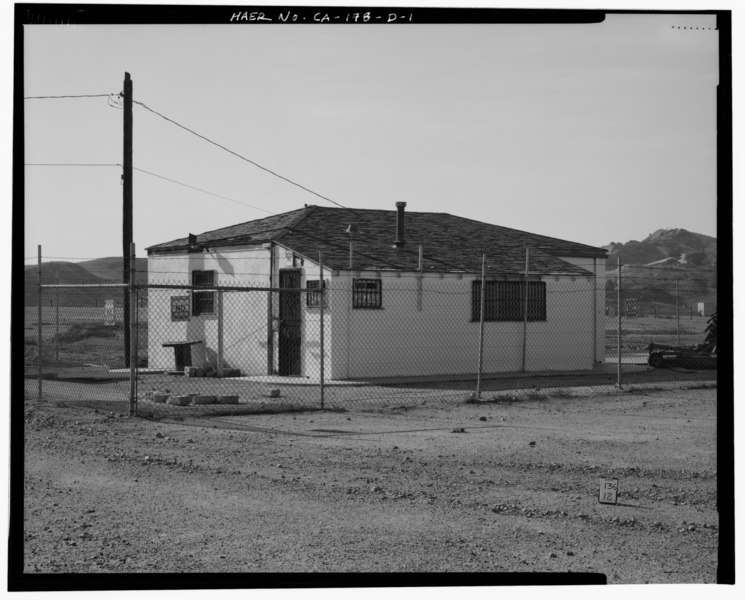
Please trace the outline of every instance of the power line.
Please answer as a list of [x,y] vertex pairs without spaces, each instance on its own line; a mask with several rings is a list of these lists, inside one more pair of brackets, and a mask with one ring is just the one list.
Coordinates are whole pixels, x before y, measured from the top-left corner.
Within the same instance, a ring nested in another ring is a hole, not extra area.
[[192,189],[244,206],[272,215],[273,213],[264,209],[250,205],[216,193],[169,178],[134,166],[133,169],[167,181]]
[[[272,215],[276,213],[215,193],[156,173],[137,167],[133,167],[134,170],[189,188],[256,210]],[[121,163],[24,163],[25,166],[41,166],[64,167],[110,167],[114,166],[122,168]]]
[[204,136],[166,116],[154,110],[143,103],[138,101],[132,101],[147,110],[202,139],[251,164],[277,177],[318,197],[342,208],[346,208],[341,204],[306,187],[265,167],[254,161],[249,159],[234,151]]
[[[341,208],[345,208],[343,205],[296,182],[252,160],[247,158],[236,152],[204,136],[149,107],[142,102],[133,100],[133,102],[141,106],[147,110],[202,139],[243,160],[277,177]],[[39,99],[87,98],[105,97],[110,99],[119,96],[119,94],[109,93],[111,94],[84,94],[74,95],[32,96],[24,97],[24,100]],[[221,198],[259,210],[263,210],[231,199],[208,192],[204,190],[199,190]],[[121,166],[119,165],[79,165],[45,164],[42,166]],[[112,105],[109,101],[109,105],[115,108],[121,108],[116,104]],[[187,185],[176,181],[172,181],[181,185]],[[158,177],[160,176],[151,173],[147,173]]]

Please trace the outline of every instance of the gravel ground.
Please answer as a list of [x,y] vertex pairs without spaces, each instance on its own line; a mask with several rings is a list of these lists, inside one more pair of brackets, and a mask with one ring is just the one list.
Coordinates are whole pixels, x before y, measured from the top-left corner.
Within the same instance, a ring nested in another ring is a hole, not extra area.
[[[477,403],[425,400],[421,404],[365,410],[191,418],[170,422],[128,418],[121,413],[77,409],[27,401],[25,414],[24,573],[361,572],[586,572],[606,574],[609,583],[712,583],[716,581],[718,529],[716,498],[716,389],[703,385],[700,389],[660,389],[592,396],[567,394]],[[596,495],[602,478],[619,478],[618,505],[600,504]]]

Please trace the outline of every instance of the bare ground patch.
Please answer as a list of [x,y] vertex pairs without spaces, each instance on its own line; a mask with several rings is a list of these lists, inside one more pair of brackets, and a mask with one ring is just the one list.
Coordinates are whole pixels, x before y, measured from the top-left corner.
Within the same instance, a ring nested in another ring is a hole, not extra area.
[[[605,573],[610,583],[715,582],[718,528],[716,505],[716,389],[662,390],[599,396],[556,395],[472,404],[438,401],[341,412],[304,412],[185,418],[176,422],[131,419],[116,411],[72,409],[27,401],[24,565],[28,573],[105,572],[243,572],[314,571],[463,572],[568,571]],[[596,500],[600,478],[620,479],[618,505],[602,505]]]

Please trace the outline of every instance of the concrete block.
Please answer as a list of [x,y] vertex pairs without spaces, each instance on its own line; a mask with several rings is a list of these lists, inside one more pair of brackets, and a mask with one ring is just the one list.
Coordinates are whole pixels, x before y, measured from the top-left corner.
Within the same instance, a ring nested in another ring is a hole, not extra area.
[[220,395],[216,397],[216,404],[238,404],[240,398],[236,395]]
[[193,397],[192,402],[194,405],[211,404],[216,403],[216,397],[212,395],[197,395]]
[[191,395],[176,395],[170,397],[166,402],[171,405],[181,406],[185,406],[191,403]]

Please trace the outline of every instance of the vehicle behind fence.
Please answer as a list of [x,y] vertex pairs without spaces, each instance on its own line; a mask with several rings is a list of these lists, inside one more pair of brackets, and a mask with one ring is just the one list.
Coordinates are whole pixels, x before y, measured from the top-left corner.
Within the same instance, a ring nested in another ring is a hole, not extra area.
[[[707,338],[711,315],[695,313],[692,307],[636,301],[640,290],[631,290],[618,304],[616,290],[604,297],[605,282],[592,277],[554,278],[491,273],[482,280],[482,273],[441,275],[381,273],[336,278],[289,270],[275,284],[224,286],[188,278],[143,284],[79,285],[72,283],[43,283],[25,299],[25,393],[31,398],[155,418],[319,409],[344,410],[419,404],[436,401],[503,401],[615,390],[643,384],[677,381],[716,381],[716,344],[707,346],[708,362],[649,366],[651,344],[699,349]],[[125,299],[129,299],[130,323],[126,329]]]

